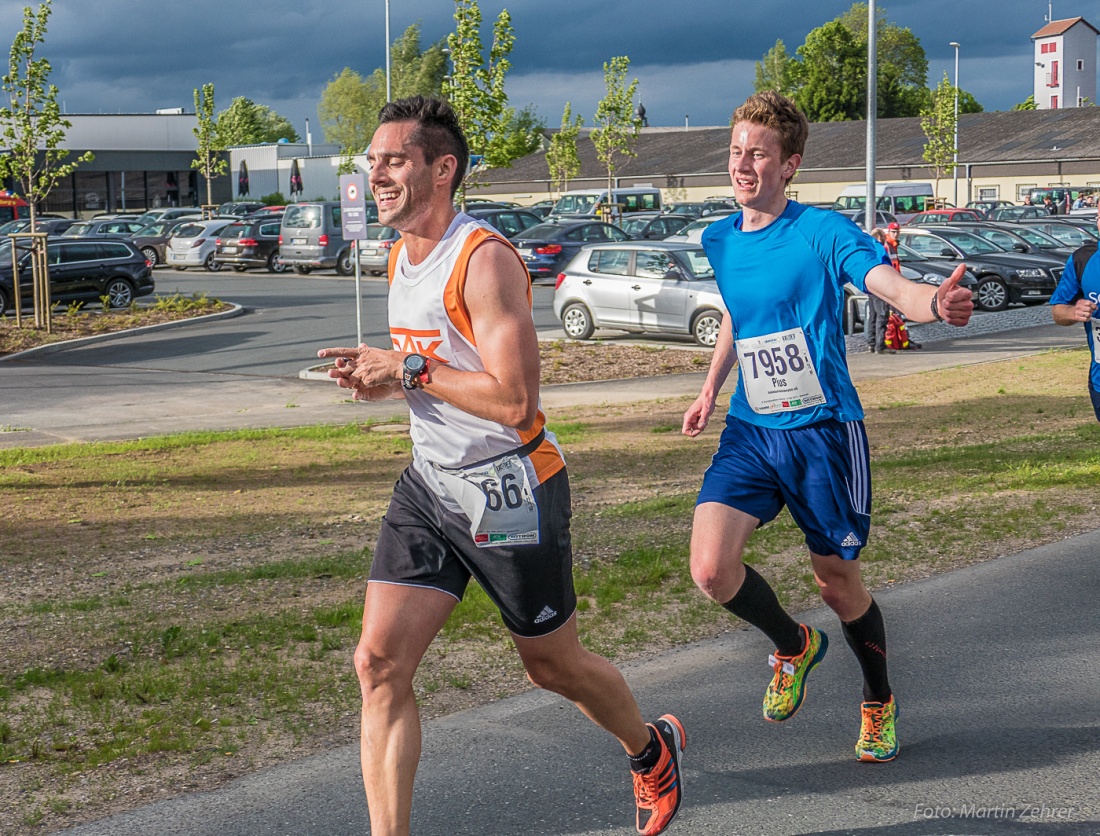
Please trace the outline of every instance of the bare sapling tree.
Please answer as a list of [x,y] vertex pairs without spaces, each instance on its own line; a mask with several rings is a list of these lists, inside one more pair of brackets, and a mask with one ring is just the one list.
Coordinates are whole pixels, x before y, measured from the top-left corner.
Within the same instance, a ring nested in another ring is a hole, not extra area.
[[[36,57],[38,47],[44,42],[50,11],[50,0],[46,0],[36,10],[25,7],[23,28],[14,38],[10,53],[9,71],[3,78],[4,101],[0,103],[0,133],[8,152],[0,157],[0,179],[16,184],[28,206],[30,225],[27,233],[11,239],[13,264],[17,265],[29,245],[32,252],[31,264],[34,302],[35,326],[50,331],[52,325],[49,281],[45,257],[45,236],[34,231],[38,209],[58,181],[71,175],[79,164],[94,159],[90,151],[73,160],[69,151],[61,147],[71,123],[62,116],[57,100],[58,88],[47,82],[52,68],[48,59]],[[19,273],[17,268],[13,273],[13,291],[17,326],[22,326]]]

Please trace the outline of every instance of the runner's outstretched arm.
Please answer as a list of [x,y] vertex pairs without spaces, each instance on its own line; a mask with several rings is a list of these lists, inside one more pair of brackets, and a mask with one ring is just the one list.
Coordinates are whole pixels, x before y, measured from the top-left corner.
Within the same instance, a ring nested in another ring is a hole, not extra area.
[[912,322],[923,323],[934,321],[933,302],[940,318],[948,324],[960,327],[968,323],[973,310],[972,294],[970,290],[958,286],[966,271],[965,264],[959,264],[950,277],[937,287],[920,284],[908,280],[891,267],[884,265],[875,266],[866,276],[866,286],[869,291],[885,301]]

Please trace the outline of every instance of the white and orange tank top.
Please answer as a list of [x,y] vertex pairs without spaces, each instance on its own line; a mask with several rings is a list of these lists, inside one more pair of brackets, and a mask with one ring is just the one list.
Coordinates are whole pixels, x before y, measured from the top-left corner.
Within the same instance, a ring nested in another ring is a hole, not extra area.
[[[390,253],[388,313],[391,338],[394,350],[425,355],[433,366],[445,364],[461,371],[484,371],[464,296],[469,259],[476,248],[490,238],[510,244],[491,227],[461,212],[453,220],[444,237],[421,264],[411,265],[400,239]],[[544,481],[565,466],[561,450],[546,424],[540,401],[534,427],[522,431],[470,414],[420,389],[405,391],[411,414],[411,437],[418,456],[441,468],[462,468],[521,448],[543,433],[545,438],[529,457],[533,485]],[[528,284],[527,295],[530,303],[532,293]]]

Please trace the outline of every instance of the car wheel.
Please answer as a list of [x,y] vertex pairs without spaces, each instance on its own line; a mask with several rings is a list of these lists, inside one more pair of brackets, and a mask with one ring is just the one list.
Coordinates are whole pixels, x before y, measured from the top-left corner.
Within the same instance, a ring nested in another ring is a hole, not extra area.
[[141,251],[145,258],[150,262],[153,267],[157,267],[159,261],[157,251],[154,247],[144,247]]
[[1008,291],[1005,282],[997,277],[988,277],[980,281],[976,289],[978,307],[987,311],[999,311],[1005,309],[1008,304]]
[[0,288],[0,316],[4,316],[6,314],[9,304],[6,291]]
[[346,276],[351,275],[354,271],[354,263],[349,249],[340,253],[337,260],[336,271],[339,275]]
[[285,263],[281,259],[278,251],[273,251],[269,256],[267,262],[267,268],[270,272],[277,273],[282,273],[286,271],[287,267]]
[[221,262],[215,261],[215,253],[211,252],[205,259],[203,266],[207,271],[216,272],[221,270],[222,266]]
[[301,275],[307,275],[311,272],[312,268],[305,266],[295,265],[293,269],[297,273]]
[[696,342],[705,347],[712,348],[716,345],[722,321],[722,315],[719,311],[712,309],[707,309],[697,313],[692,320],[691,331]]
[[572,303],[563,310],[561,319],[565,332],[573,340],[585,340],[590,338],[595,330],[591,315],[586,306],[580,303]]
[[127,307],[133,302],[134,296],[134,290],[132,285],[128,280],[120,278],[110,280],[105,289],[105,295],[109,297],[109,307],[114,308],[122,308]]

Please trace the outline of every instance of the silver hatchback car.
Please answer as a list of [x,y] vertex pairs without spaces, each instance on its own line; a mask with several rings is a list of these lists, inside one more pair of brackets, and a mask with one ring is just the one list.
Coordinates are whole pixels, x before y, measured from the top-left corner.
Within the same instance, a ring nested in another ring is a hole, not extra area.
[[700,245],[667,241],[636,241],[587,245],[575,256],[559,276],[556,285],[553,308],[569,338],[581,340],[590,338],[597,328],[692,336],[698,344],[708,347],[715,345],[725,309],[715,281],[713,270]]

